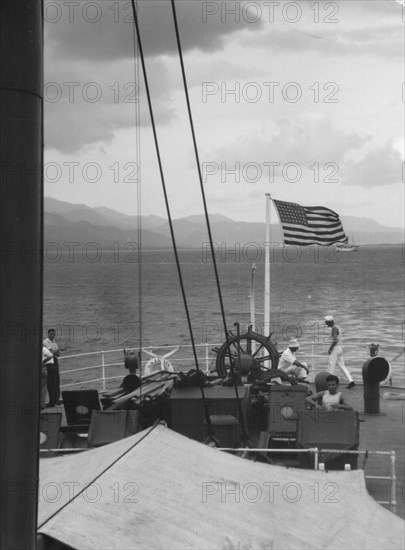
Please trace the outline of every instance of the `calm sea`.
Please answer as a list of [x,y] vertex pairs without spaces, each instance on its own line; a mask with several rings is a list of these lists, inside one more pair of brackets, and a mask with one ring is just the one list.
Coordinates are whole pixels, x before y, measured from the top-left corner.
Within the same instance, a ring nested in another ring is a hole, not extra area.
[[[298,357],[304,359],[312,350],[321,357],[316,358],[317,369],[327,365],[327,338],[329,331],[324,328],[323,317],[329,313],[342,328],[346,363],[356,379],[361,379],[361,368],[367,357],[367,343],[379,343],[383,355],[390,361],[404,350],[404,252],[402,246],[362,247],[358,252],[340,252],[321,248],[285,249],[275,248],[271,255],[271,331],[280,351],[291,337],[298,337],[302,344]],[[44,325],[57,327],[59,345],[65,348],[65,355],[126,347],[148,346],[187,345],[191,342],[173,251],[144,251],[141,258],[132,247],[121,247],[116,244],[110,251],[101,251],[95,246],[87,245],[45,258],[44,285]],[[217,263],[227,328],[235,332],[234,322],[239,322],[243,330],[249,325],[252,264],[256,264],[254,281],[257,325],[259,332],[263,324],[264,270],[264,251],[252,243],[248,246],[218,250]],[[211,255],[204,250],[184,250],[179,252],[183,280],[195,343],[209,342],[212,346],[225,340],[219,300]],[[395,384],[404,382],[404,354],[392,362]]]

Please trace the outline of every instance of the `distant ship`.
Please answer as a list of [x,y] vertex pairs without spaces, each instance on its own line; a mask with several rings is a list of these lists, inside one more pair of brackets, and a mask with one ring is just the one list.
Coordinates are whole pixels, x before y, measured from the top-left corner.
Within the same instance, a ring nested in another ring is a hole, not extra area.
[[336,243],[336,246],[339,251],[350,252],[358,252],[360,247],[359,245],[355,244],[354,245],[354,240],[352,237],[352,242],[342,243]]

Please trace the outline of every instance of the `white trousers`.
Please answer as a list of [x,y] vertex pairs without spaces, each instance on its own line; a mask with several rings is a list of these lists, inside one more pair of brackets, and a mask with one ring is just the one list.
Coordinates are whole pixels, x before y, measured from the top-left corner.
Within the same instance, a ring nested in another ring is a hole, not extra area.
[[[293,364],[290,366],[283,370],[288,374],[292,374],[298,379],[303,379],[307,377],[307,373],[305,369],[301,367],[300,367]],[[300,362],[304,365],[307,366],[307,362]]]
[[335,367],[338,367],[350,382],[352,382],[353,378],[345,365],[343,355],[343,348],[339,345],[335,345],[332,352],[329,356],[329,362],[328,369],[331,374],[334,374]]

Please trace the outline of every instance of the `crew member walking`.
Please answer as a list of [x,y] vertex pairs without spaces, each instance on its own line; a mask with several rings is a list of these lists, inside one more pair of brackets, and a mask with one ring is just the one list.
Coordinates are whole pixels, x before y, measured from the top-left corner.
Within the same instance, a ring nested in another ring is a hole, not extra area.
[[331,342],[330,346],[328,350],[329,358],[329,362],[328,369],[331,374],[334,374],[335,366],[339,367],[350,383],[345,387],[348,389],[354,388],[355,384],[351,375],[349,371],[345,365],[343,355],[343,350],[341,346],[341,330],[339,326],[335,324],[334,320],[332,316],[328,315],[324,319],[327,326],[331,328],[331,334],[330,336]]

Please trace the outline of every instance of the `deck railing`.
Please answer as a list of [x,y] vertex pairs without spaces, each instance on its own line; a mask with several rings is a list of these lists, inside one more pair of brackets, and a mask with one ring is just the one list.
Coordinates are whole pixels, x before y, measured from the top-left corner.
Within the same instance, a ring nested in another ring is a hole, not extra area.
[[[101,384],[103,390],[107,390],[106,386],[109,381],[117,380],[121,380],[127,373],[124,367],[124,348],[118,349],[106,350],[63,356],[59,358],[61,381],[61,388],[66,388],[74,386],[79,386],[91,384]],[[175,371],[187,370],[195,368],[191,345],[180,346],[179,353],[168,358]],[[213,366],[214,358],[214,354],[211,349],[215,344],[204,343],[196,346],[199,364],[199,368],[204,372],[208,372]],[[178,346],[160,346],[156,349],[151,346],[142,348],[144,358],[147,352],[161,356],[165,355]],[[84,378],[82,374],[95,369],[98,373],[97,377],[89,379]],[[142,375],[146,365],[152,357],[148,356],[142,360],[141,371]],[[86,366],[76,366],[73,368],[64,368],[65,364],[71,365],[79,363]],[[119,374],[108,375],[107,373],[110,369],[116,372],[119,367]],[[139,352],[139,348],[126,348],[126,351],[132,351]]]
[[[91,384],[96,385],[104,391],[111,382],[122,379],[127,372],[124,368],[124,348],[109,350],[105,350],[69,355],[63,355],[59,358],[61,374],[61,388],[66,388]],[[296,358],[308,361],[310,369],[309,380],[313,381],[318,371],[327,370],[328,361],[327,346],[324,342],[302,342]],[[344,344],[346,362],[355,380],[361,381],[361,368],[363,364],[369,357],[368,343]],[[191,345],[181,345],[178,351],[168,358],[175,371],[196,369]],[[202,343],[195,346],[200,369],[207,373],[215,368],[215,355],[214,348],[218,348],[222,344],[208,343]],[[396,355],[397,362],[392,363],[393,371],[392,379],[396,385],[404,386],[404,379],[399,374],[405,370],[397,365],[403,365],[403,343],[389,347],[390,354],[385,355],[386,359],[390,361],[390,355]],[[145,366],[151,357],[147,356],[146,352],[155,353],[162,356],[173,350],[177,346],[164,346],[154,347],[142,347],[142,374]],[[286,344],[280,345],[278,349],[283,350]],[[138,352],[140,348],[127,348]],[[96,375],[90,376],[94,371]]]

